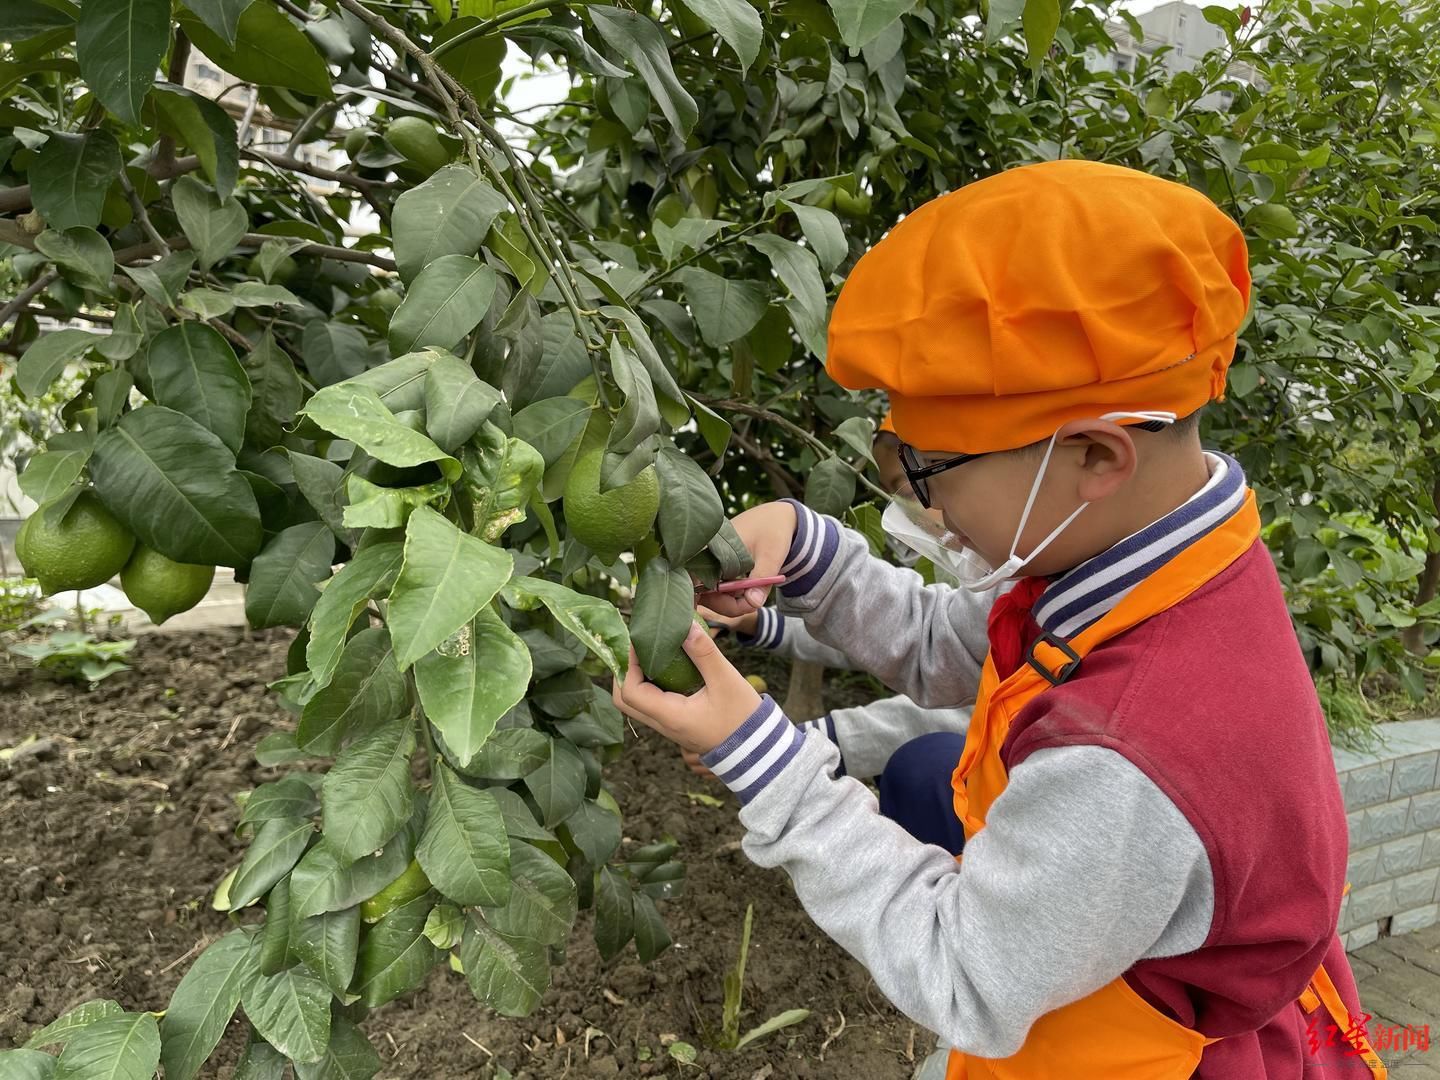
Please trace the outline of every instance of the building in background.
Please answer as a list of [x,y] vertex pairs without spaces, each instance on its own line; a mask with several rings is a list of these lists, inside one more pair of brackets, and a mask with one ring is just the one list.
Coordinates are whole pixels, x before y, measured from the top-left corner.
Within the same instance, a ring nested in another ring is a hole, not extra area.
[[[1143,39],[1137,42],[1127,22],[1111,20],[1107,27],[1116,48],[1107,54],[1093,48],[1087,50],[1087,66],[1092,70],[1109,70],[1123,73],[1135,71],[1141,56],[1153,56],[1162,50],[1168,50],[1157,60],[1166,73],[1171,75],[1195,68],[1204,56],[1227,45],[1223,29],[1206,20],[1201,8],[1180,0],[1172,0],[1133,17],[1143,30]],[[1227,109],[1234,96],[1228,89],[1201,98],[1201,107]],[[1246,82],[1254,82],[1255,72],[1249,64],[1235,63],[1229,69],[1233,76]]]

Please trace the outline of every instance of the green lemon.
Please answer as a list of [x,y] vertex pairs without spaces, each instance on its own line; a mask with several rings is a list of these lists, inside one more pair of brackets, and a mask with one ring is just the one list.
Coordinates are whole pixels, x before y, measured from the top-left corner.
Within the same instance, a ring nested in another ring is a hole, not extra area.
[[582,453],[576,460],[565,485],[563,509],[570,534],[588,547],[605,563],[613,562],[619,554],[650,535],[659,505],[659,486],[655,466],[649,466],[627,483],[602,493],[600,489],[600,478],[605,448],[600,447]]
[[[698,670],[685,651],[683,645],[672,660],[657,673],[647,673],[648,680],[665,690],[688,695],[704,686],[704,681]],[[693,621],[704,629],[704,623],[697,614]]]
[[46,593],[92,588],[108,581],[125,566],[135,546],[135,538],[103,505],[93,492],[87,491],[80,495],[63,519],[56,523],[43,507],[26,519],[17,536],[16,552],[27,573],[38,580]]
[[362,920],[367,923],[374,923],[399,907],[425,894],[431,888],[431,883],[417,860],[412,859],[406,870],[361,905]]
[[121,572],[121,584],[128,599],[157,625],[174,615],[194,607],[208,592],[214,576],[214,565],[179,563],[144,545],[139,545]]
[[419,117],[405,116],[397,119],[386,129],[386,137],[393,147],[410,162],[428,175],[447,164],[452,157],[441,142],[438,134],[432,125]]
[[757,692],[762,694],[768,692],[768,685],[763,677],[753,674],[746,676],[746,679]]

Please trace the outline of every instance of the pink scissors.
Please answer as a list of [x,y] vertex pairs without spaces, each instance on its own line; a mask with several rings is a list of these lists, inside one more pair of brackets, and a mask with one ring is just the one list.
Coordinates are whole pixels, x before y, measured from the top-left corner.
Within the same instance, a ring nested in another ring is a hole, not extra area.
[[696,589],[697,594],[716,592],[721,593],[736,593],[743,592],[752,587],[768,587],[786,584],[787,578],[783,575],[749,578],[721,582],[713,589],[706,588],[698,583]]

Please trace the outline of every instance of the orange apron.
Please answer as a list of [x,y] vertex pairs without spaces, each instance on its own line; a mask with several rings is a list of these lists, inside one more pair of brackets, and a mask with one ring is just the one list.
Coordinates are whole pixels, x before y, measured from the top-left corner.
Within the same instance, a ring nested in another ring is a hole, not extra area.
[[[968,840],[983,828],[988,810],[1009,779],[1000,752],[1014,716],[1039,694],[1064,680],[1093,648],[1178,603],[1228,567],[1254,544],[1259,534],[1259,518],[1252,491],[1243,507],[1228,521],[1190,546],[1133,590],[1113,610],[1067,643],[1044,637],[1031,650],[1032,661],[1047,669],[1046,675],[1027,662],[1002,682],[991,659],[987,659],[962,757],[953,775],[954,806]],[[1205,1046],[1214,1041],[1157,1011],[1119,977],[1088,996],[1039,1017],[1019,1051],[1005,1059],[978,1058],[952,1049],[946,1080],[1185,1080],[1197,1070]],[[1322,964],[1299,1000],[1308,1013],[1323,1005],[1342,1031],[1349,1029],[1348,1010]],[[1375,1080],[1385,1080],[1387,1071],[1361,1032],[1356,1043]]]

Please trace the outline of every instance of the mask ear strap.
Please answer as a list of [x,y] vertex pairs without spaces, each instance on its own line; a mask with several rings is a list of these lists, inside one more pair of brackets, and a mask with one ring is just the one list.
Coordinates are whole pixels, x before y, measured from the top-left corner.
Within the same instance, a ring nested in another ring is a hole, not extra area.
[[[1050,438],[1020,518],[1009,555],[1010,560],[1016,559],[1018,546],[1039,491],[1058,436],[1058,430]],[[1045,543],[1053,539],[1056,534],[1052,533]],[[1073,520],[1073,514],[1061,527]]]

